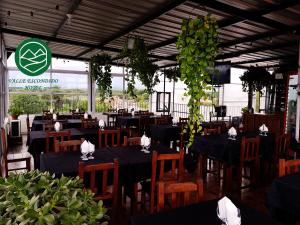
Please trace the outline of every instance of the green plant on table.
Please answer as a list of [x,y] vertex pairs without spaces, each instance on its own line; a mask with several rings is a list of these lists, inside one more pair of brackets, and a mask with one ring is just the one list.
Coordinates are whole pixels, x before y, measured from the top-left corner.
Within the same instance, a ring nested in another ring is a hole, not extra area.
[[96,83],[98,87],[99,94],[101,99],[101,101],[102,101],[106,100],[104,99],[112,96],[112,81],[111,66],[112,60],[110,56],[106,54],[99,54],[94,56],[93,56],[90,61],[90,72],[91,76]]
[[207,99],[207,92],[212,87],[209,85],[211,80],[208,68],[214,67],[214,62],[218,49],[218,42],[217,25],[216,20],[209,15],[208,15],[203,18],[189,19],[184,19],[181,28],[181,32],[178,37],[176,45],[179,52],[177,59],[180,65],[181,79],[187,86],[187,90],[186,95],[190,97],[188,102],[189,112],[189,121],[185,130],[186,133],[188,129],[190,134],[189,141],[189,146],[192,144],[195,134],[201,131],[201,121],[203,117],[200,111],[201,99]]
[[6,178],[0,178],[0,225],[12,225],[16,224],[23,225],[29,225],[33,224],[40,225],[101,225],[106,225],[108,218],[106,215],[106,210],[103,206],[102,200],[97,203],[93,200],[93,194],[89,191],[84,191],[82,181],[78,178],[70,178],[62,176],[61,178],[57,179],[52,176],[48,173],[43,173],[36,170],[26,173],[17,175],[12,173]]

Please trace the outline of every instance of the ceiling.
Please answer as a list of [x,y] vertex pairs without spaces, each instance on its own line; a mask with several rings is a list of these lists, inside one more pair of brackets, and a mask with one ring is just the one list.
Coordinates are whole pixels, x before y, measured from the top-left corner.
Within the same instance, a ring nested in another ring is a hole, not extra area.
[[55,57],[72,59],[87,60],[96,53],[105,52],[111,55],[115,60],[115,64],[122,64],[118,56],[128,36],[138,36],[143,37],[150,51],[150,56],[161,68],[176,65],[176,37],[180,32],[181,23],[183,18],[193,18],[211,13],[218,20],[220,44],[219,52],[216,58],[217,61],[230,61],[234,67],[246,68],[252,65],[270,67],[297,61],[299,48],[300,30],[300,0],[294,0],[202,0],[197,1],[159,0],[150,0],[146,1],[138,0],[56,0],[49,1],[31,0],[0,0],[0,30],[3,34],[5,45],[8,51],[14,51],[19,42],[28,37],[36,37],[47,41]]

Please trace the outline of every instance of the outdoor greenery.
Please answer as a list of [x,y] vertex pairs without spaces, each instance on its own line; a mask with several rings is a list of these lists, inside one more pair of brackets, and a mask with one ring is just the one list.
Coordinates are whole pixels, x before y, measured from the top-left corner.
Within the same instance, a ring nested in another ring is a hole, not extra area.
[[137,97],[135,90],[135,79],[138,78],[146,88],[146,89],[149,94],[153,93],[153,89],[155,85],[160,82],[157,74],[158,66],[152,62],[148,56],[148,50],[143,39],[139,38],[135,38],[134,43],[133,49],[128,49],[128,43],[126,42],[120,55],[121,58],[128,58],[126,65],[128,76],[126,79],[127,81],[127,91],[129,95],[133,97]]
[[32,224],[41,225],[83,225],[103,225],[107,224],[108,217],[106,215],[107,210],[103,206],[102,200],[97,203],[93,200],[93,195],[90,190],[84,191],[82,181],[78,178],[68,178],[63,176],[57,180],[48,173],[43,173],[36,170],[22,174],[13,174],[12,172],[8,178],[0,178],[0,225],[18,224],[23,225],[28,225]]
[[180,65],[181,79],[187,86],[187,90],[186,95],[190,97],[188,104],[189,110],[189,122],[185,130],[185,131],[189,130],[190,134],[189,139],[189,146],[191,145],[194,139],[194,135],[202,130],[200,124],[203,117],[200,112],[201,99],[207,99],[207,91],[210,90],[210,75],[208,69],[214,67],[214,60],[218,50],[218,42],[217,25],[216,20],[209,15],[208,15],[203,18],[189,19],[184,19],[181,28],[181,32],[178,37],[176,45],[179,51],[177,59]]
[[27,114],[27,115],[31,114],[40,113],[43,105],[43,101],[42,100],[39,96],[35,95],[22,94],[18,94],[11,97],[10,105],[9,110],[9,112],[10,114],[18,116],[22,114]]
[[98,86],[98,91],[100,95],[101,100],[103,101],[107,98],[111,97],[112,95],[112,81],[111,66],[112,60],[110,56],[106,54],[98,54],[94,56],[93,56],[90,61],[90,72],[91,76],[95,81]]
[[178,80],[178,78],[179,80],[181,76],[179,67],[175,67],[173,68],[164,69],[163,71],[163,75],[164,74],[166,78],[168,78],[170,82],[173,81],[177,82]]

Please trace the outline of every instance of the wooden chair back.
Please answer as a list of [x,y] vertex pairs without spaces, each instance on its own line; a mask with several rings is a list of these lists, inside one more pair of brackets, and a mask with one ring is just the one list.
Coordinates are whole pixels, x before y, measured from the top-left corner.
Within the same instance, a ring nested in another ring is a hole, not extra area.
[[179,124],[187,124],[189,122],[189,118],[185,118],[179,117]]
[[73,112],[72,115],[72,119],[83,119],[84,117],[84,112]]
[[128,146],[139,145],[140,147],[141,143],[141,137],[133,137],[129,138],[126,136],[124,136],[124,146]]
[[43,120],[53,120],[53,114],[51,113],[46,113],[44,114],[43,112],[42,119]]
[[259,136],[254,137],[256,138],[249,138],[243,137],[241,142],[240,161],[242,166],[243,166],[245,162],[254,161],[258,163],[259,163],[259,154],[260,140]]
[[118,111],[117,111],[119,115],[123,115],[123,113],[127,113],[128,111],[125,109],[118,109]]
[[[60,132],[52,131],[47,131],[46,134],[46,144],[45,151],[46,153],[54,150],[54,144],[56,140],[63,141],[72,139],[71,138],[71,131],[69,130],[67,131],[58,131]],[[53,139],[53,144],[51,143],[51,139]]]
[[204,134],[205,136],[210,135],[216,135],[221,134],[221,127],[216,127],[218,128],[204,128]]
[[280,158],[287,159],[289,158],[289,149],[291,137],[291,134],[289,133],[285,134],[281,134],[276,136],[275,148],[275,152],[274,161],[277,163]]
[[179,183],[166,183],[162,181],[158,183],[158,198],[157,211],[159,212],[164,210],[165,208],[165,201],[166,199],[170,199],[170,204],[169,204],[171,208],[177,208],[182,206],[186,206],[191,204],[198,203],[203,197],[203,182],[198,180],[196,183],[191,182]]
[[6,131],[2,126],[1,129],[1,154],[4,161],[7,157],[8,148],[7,139],[7,135]]
[[[113,163],[101,163],[97,164],[87,165],[83,162],[79,162],[79,177],[83,180],[86,173],[90,173],[89,187],[94,194],[95,194],[94,198],[96,199],[94,200],[112,200],[113,204],[113,208],[117,206],[118,186],[119,167],[119,163],[117,159],[114,159]],[[96,177],[96,173],[102,172],[102,185],[101,190],[98,190]],[[114,172],[113,173],[113,178],[112,191],[110,191],[109,187],[112,186],[108,184],[108,176],[110,171]]]
[[294,173],[300,172],[300,159],[294,160],[279,159],[279,177]]
[[83,143],[84,139],[80,139],[82,140],[71,140],[63,141],[55,140],[54,143],[54,152],[58,153],[59,152],[64,152],[75,151],[79,151],[82,143]]
[[171,118],[170,116],[160,116],[162,117],[155,118],[155,125],[166,125],[171,124],[170,119],[171,121],[170,117]]
[[98,128],[98,121],[96,116],[93,120],[93,118],[85,119],[81,119],[81,127],[84,128]]
[[[152,156],[152,166],[151,179],[150,208],[150,212],[152,213],[154,212],[155,200],[155,194],[157,183],[158,181],[173,182],[177,182],[182,180],[184,175],[184,167],[183,163],[184,157],[184,151],[183,149],[178,153],[162,154],[158,154],[157,151],[153,151]],[[167,163],[171,164],[171,169],[165,167],[169,164]]]
[[[98,144],[99,148],[110,147],[115,147],[120,146],[121,142],[120,137],[121,137],[120,130],[118,127],[117,129],[103,130],[99,129],[98,134]],[[110,139],[110,144],[109,142]]]

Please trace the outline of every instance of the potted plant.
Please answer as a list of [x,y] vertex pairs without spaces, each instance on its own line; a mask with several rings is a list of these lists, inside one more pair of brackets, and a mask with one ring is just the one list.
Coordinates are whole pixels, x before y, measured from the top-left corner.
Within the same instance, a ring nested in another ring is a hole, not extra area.
[[126,65],[128,76],[126,79],[127,83],[127,91],[131,97],[136,97],[135,90],[134,85],[135,87],[135,78],[138,78],[141,82],[146,88],[146,90],[149,94],[153,93],[153,89],[156,84],[159,83],[159,80],[157,72],[158,70],[158,66],[152,62],[148,56],[148,50],[146,44],[142,38],[137,37],[128,39],[124,46],[120,55],[120,58],[127,58]]
[[60,179],[55,178],[48,173],[43,173],[36,170],[21,174],[13,174],[12,172],[8,178],[0,178],[0,197],[1,201],[0,208],[0,224],[20,224],[24,225],[37,224],[53,225],[58,224],[71,225],[80,225],[84,224],[89,225],[106,225],[108,218],[106,215],[107,210],[103,206],[102,200],[97,203],[93,200],[93,194],[87,190],[83,190],[83,182],[78,178],[70,178],[62,176]]
[[11,104],[9,109],[8,112],[10,113],[11,117],[13,120],[17,120],[19,115],[23,114],[22,113],[22,110],[20,108],[17,104]]
[[177,59],[180,66],[181,79],[186,84],[187,88],[186,96],[190,97],[188,102],[189,114],[189,121],[184,131],[189,130],[189,147],[193,142],[195,134],[201,131],[201,121],[203,117],[200,111],[201,99],[203,100],[207,99],[207,93],[211,88],[210,83],[210,72],[208,68],[214,68],[214,62],[218,49],[218,43],[217,24],[215,19],[208,15],[203,18],[189,19],[184,19],[181,28],[181,32],[178,37],[176,45],[179,52]]

